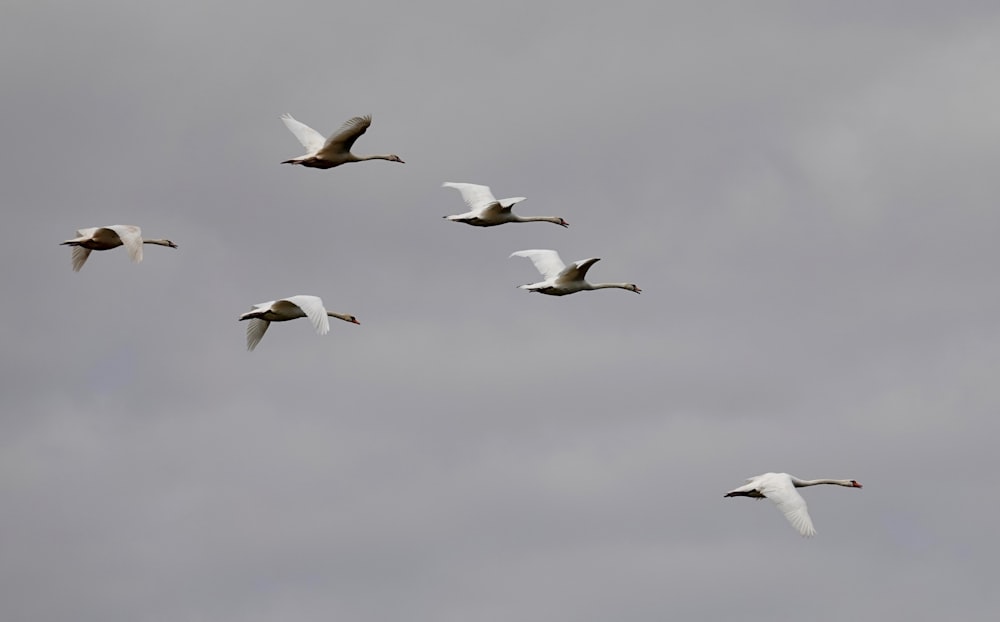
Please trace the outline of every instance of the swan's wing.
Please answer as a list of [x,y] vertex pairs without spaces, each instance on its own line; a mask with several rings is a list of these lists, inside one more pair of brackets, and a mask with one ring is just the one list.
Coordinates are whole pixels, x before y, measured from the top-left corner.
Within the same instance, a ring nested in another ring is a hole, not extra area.
[[774,477],[767,478],[760,482],[760,492],[773,502],[797,531],[804,536],[813,536],[816,532],[811,521],[804,498],[800,495],[788,477]]
[[588,271],[593,264],[600,260],[600,258],[591,258],[575,262],[561,271],[558,275],[558,280],[573,281],[577,281],[584,280]]
[[329,325],[327,313],[321,299],[317,296],[305,295],[295,295],[282,300],[298,306],[312,323],[317,333],[321,335],[326,335],[329,331]]
[[322,146],[320,153],[346,153],[350,151],[354,143],[360,136],[364,134],[371,123],[371,115],[355,117],[345,122],[340,129],[329,137]]
[[143,260],[143,244],[140,227],[130,225],[112,225],[105,228],[115,232],[128,252],[130,259],[137,264]]
[[496,203],[496,209],[501,208],[488,186],[468,183],[456,182],[444,182],[441,187],[448,187],[456,189],[461,193],[463,199],[472,210],[479,211],[483,210]]
[[516,204],[525,200],[526,200],[526,197],[513,197],[499,200],[498,203],[501,209],[505,212],[510,212],[512,207]]
[[486,220],[496,220],[505,212],[509,212],[509,209],[504,210],[498,202],[494,202],[474,212],[477,216]]
[[312,128],[294,119],[291,115],[286,113],[280,117],[286,126],[306,149],[311,153],[316,153],[324,146],[325,138],[318,132]]
[[522,257],[530,259],[536,268],[542,275],[547,280],[555,279],[566,267],[556,251],[543,249],[531,249],[514,252],[510,257]]
[[269,321],[257,318],[251,318],[247,324],[246,335],[247,347],[248,351],[253,351],[259,343],[270,325]]
[[87,260],[92,250],[79,246],[72,246],[72,270],[79,272]]

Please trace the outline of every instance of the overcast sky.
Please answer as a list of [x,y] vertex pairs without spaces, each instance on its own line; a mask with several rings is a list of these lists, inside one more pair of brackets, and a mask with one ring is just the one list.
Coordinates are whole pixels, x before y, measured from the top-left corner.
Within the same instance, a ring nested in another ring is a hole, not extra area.
[[[0,618],[17,622],[579,622],[693,620],[987,620],[997,612],[997,439],[1000,434],[1000,209],[1000,9],[994,2],[362,2],[166,2],[12,0],[0,12],[0,173],[5,222],[0,412]],[[278,164],[304,151],[278,118],[287,112],[327,135],[355,114],[374,118],[356,153],[397,153],[406,164],[373,161],[322,171]],[[769,471],[862,481],[863,491],[824,486],[803,491],[819,535],[801,539],[770,503],[721,497],[748,477]],[[507,255],[527,248],[555,248],[566,261],[600,256],[590,280],[637,282],[643,294],[604,289],[556,299],[515,289],[540,279],[529,261]],[[330,334],[318,337],[305,320],[275,325],[251,354],[238,316],[254,303],[297,294],[318,294],[329,309],[357,315],[361,327],[331,319]],[[466,208],[444,181],[489,184],[498,197],[525,196],[516,213],[564,217],[569,229],[541,223],[481,229],[441,220]],[[61,243],[81,227],[138,224],[146,237],[172,239],[180,249],[149,247],[138,266],[121,249],[93,254],[79,274]]]

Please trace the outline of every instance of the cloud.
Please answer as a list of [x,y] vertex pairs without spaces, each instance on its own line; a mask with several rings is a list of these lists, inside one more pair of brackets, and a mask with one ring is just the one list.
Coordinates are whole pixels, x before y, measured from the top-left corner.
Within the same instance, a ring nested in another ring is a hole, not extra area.
[[[1000,18],[990,5],[915,3],[907,9],[680,5],[573,6],[372,3],[354,8],[312,2],[235,8],[220,2],[136,8],[109,0],[85,7],[20,3],[0,28],[0,66],[8,95],[1,157],[7,210],[0,389],[1,600],[11,620],[429,620],[782,619],[808,610],[815,620],[978,617],[998,606],[985,582],[996,556],[988,538],[997,404],[995,177],[998,92],[991,68]],[[372,161],[320,172],[279,165],[300,148],[278,119],[285,111],[326,132],[358,113],[374,115],[357,151],[399,153],[405,166]],[[749,476],[774,469],[805,477],[857,477],[866,489],[806,491],[819,536],[800,540],[771,506],[721,496]],[[567,260],[599,256],[592,278],[637,282],[643,295],[603,290],[554,299],[515,289],[537,275],[510,251],[553,247]],[[273,327],[257,352],[247,353],[239,315],[253,303],[295,294],[319,294],[331,309],[357,314],[361,327],[338,323],[322,338],[298,321]],[[462,206],[442,180],[488,183],[501,196],[526,196],[532,213],[563,215],[571,228],[524,224],[480,230],[441,220]],[[119,251],[95,253],[79,274],[58,244],[79,227],[131,223],[181,245],[176,251],[153,249],[135,266]]]

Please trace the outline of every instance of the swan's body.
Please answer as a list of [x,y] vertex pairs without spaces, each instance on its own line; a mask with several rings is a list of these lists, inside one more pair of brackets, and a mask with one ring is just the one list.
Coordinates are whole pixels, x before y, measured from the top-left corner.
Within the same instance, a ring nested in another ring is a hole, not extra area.
[[542,216],[529,216],[523,217],[513,214],[511,210],[514,205],[525,200],[525,196],[497,200],[488,186],[468,183],[446,182],[441,186],[458,189],[471,211],[462,214],[445,216],[449,221],[460,222],[475,226],[486,227],[510,223],[537,222],[550,222],[568,228],[568,223],[560,217]]
[[252,310],[241,315],[239,321],[250,320],[246,333],[248,350],[253,351],[269,327],[270,322],[288,321],[307,316],[320,336],[329,333],[328,317],[333,317],[356,324],[361,324],[353,315],[336,313],[326,310],[321,299],[317,296],[307,295],[298,295],[253,305]]
[[586,272],[601,258],[591,258],[575,262],[566,267],[555,250],[536,250],[525,250],[512,253],[511,257],[524,257],[530,259],[545,280],[537,283],[522,285],[518,288],[550,295],[561,296],[583,291],[610,288],[618,288],[638,293],[642,292],[639,287],[631,283],[599,283],[591,284],[585,280]]
[[831,479],[801,480],[786,473],[766,473],[749,479],[746,484],[725,494],[725,497],[745,496],[759,499],[766,498],[773,502],[797,531],[804,536],[813,536],[816,532],[811,521],[804,498],[794,489],[798,488],[826,484],[857,488],[863,488],[856,480],[837,480]]
[[285,164],[296,164],[312,168],[327,169],[351,162],[379,159],[402,163],[404,162],[394,154],[357,156],[350,151],[354,143],[367,129],[371,123],[371,116],[355,117],[345,122],[339,130],[328,138],[324,138],[321,134],[312,128],[296,120],[287,113],[280,117],[286,126],[309,152],[301,156],[281,162]]
[[112,249],[121,246],[125,246],[131,260],[136,263],[141,262],[143,258],[143,244],[152,244],[176,248],[177,244],[165,239],[142,239],[140,227],[131,225],[113,225],[109,226],[81,229],[76,232],[77,237],[59,244],[72,246],[72,271],[80,271],[92,251],[96,250],[100,251]]

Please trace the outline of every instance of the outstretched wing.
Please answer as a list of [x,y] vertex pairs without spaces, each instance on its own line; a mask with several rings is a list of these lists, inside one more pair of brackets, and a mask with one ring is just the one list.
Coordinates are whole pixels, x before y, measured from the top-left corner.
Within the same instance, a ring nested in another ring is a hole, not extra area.
[[490,216],[510,211],[512,206],[519,202],[523,201],[526,197],[515,197],[499,200],[495,198],[488,186],[476,184],[457,182],[445,182],[441,185],[459,190],[464,200],[469,207],[481,215]]
[[248,351],[253,351],[259,343],[270,325],[269,321],[257,318],[251,318],[247,324],[246,335],[247,347]]
[[763,479],[760,483],[760,492],[767,498],[771,500],[784,515],[791,525],[803,536],[812,536],[816,533],[807,510],[807,506],[804,499],[795,488],[790,478],[786,477],[771,477]]
[[80,271],[87,260],[92,250],[79,246],[74,246],[72,249],[72,259],[71,257],[73,271]]
[[498,203],[502,211],[509,213],[514,205],[527,199],[524,197],[513,197],[499,200],[498,199]]
[[326,153],[336,154],[349,152],[357,139],[366,132],[371,123],[371,115],[355,117],[345,122],[338,131],[330,136],[323,145],[319,155]]
[[515,252],[511,254],[511,257],[524,257],[530,259],[536,268],[546,280],[556,279],[566,267],[556,251],[543,249],[530,249]]
[[317,333],[321,335],[326,335],[329,331],[329,325],[327,313],[320,298],[316,296],[306,295],[297,295],[286,298],[279,302],[287,302],[298,306],[312,323]]
[[280,117],[286,126],[306,149],[311,153],[316,153],[324,146],[325,138],[318,132],[312,128],[294,119],[291,115],[286,113]]
[[588,271],[593,264],[600,260],[600,258],[592,258],[575,262],[560,272],[557,277],[559,280],[572,281],[577,281],[584,280]]
[[137,264],[143,260],[143,243],[141,235],[141,230],[138,226],[128,225],[112,225],[105,228],[115,232],[128,252],[130,259]]
[[463,199],[471,210],[481,211],[493,204],[497,204],[497,208],[500,207],[488,186],[476,184],[457,182],[444,182],[441,187],[448,187],[456,189],[460,192]]

